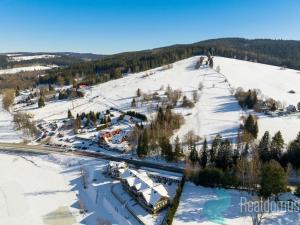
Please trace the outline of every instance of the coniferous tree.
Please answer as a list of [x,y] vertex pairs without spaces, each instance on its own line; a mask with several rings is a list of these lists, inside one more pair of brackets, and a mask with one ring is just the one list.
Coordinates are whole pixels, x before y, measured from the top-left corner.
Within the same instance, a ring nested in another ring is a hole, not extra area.
[[97,123],[97,117],[95,113],[93,112],[91,112],[90,117],[90,118],[93,123],[95,127]]
[[15,92],[15,96],[19,96],[20,94],[20,90],[19,86],[17,86]]
[[207,140],[205,139],[203,143],[201,155],[200,160],[200,164],[202,168],[205,168],[207,164],[208,160],[208,151]]
[[174,159],[177,163],[178,162],[182,153],[181,154],[182,150],[182,146],[181,148],[179,137],[177,136],[175,140],[174,155]]
[[160,141],[160,146],[162,153],[162,154],[168,162],[169,161],[173,161],[174,156],[172,150],[172,145],[170,143],[168,138],[166,137],[162,137]]
[[288,147],[288,151],[287,153],[289,161],[290,161],[295,168],[299,169],[300,167],[300,132],[299,132],[295,140],[290,143]]
[[198,153],[196,149],[196,145],[194,144],[192,147],[189,157],[190,161],[191,161],[193,166],[194,166],[199,159],[198,157]]
[[38,107],[41,108],[45,106],[45,102],[44,97],[41,96],[38,101]]
[[272,139],[272,141],[270,147],[270,158],[278,161],[281,157],[284,146],[284,141],[280,131],[278,131],[274,136]]
[[148,133],[147,129],[144,129],[142,133],[140,135],[138,139],[137,153],[139,157],[143,157],[147,156],[149,148],[149,140]]
[[157,120],[158,124],[162,124],[164,120],[164,118],[165,118],[163,109],[160,107],[159,107],[157,116]]
[[218,134],[214,139],[212,143],[211,148],[209,152],[210,156],[210,164],[214,165],[216,160],[216,157],[220,147],[222,139],[222,137]]
[[270,135],[268,131],[266,131],[263,136],[259,143],[258,148],[259,155],[261,160],[264,162],[268,161],[269,159],[270,161]]
[[134,108],[136,107],[136,102],[135,98],[133,98],[131,103],[131,107]]
[[232,147],[230,142],[228,139],[224,139],[226,140],[222,141],[220,148],[217,154],[216,162],[216,166],[219,168],[221,168],[224,170],[225,170],[230,167],[231,167],[232,163]]
[[247,118],[245,122],[244,129],[249,133],[256,139],[258,134],[258,126],[257,122],[251,114],[247,117]]
[[288,182],[287,181],[287,175],[286,173],[279,163],[273,160],[269,162],[263,167],[260,185],[260,189],[259,193],[262,197],[267,198],[273,195],[277,195],[276,196],[280,193],[285,192],[287,187]]
[[136,92],[136,96],[139,97],[141,97],[141,91],[139,87]]
[[68,110],[68,118],[71,119],[73,118],[73,116],[70,110]]
[[90,114],[87,114],[86,117],[86,121],[85,126],[89,126],[90,124]]
[[236,167],[238,161],[240,157],[239,149],[235,148],[233,153],[232,162]]

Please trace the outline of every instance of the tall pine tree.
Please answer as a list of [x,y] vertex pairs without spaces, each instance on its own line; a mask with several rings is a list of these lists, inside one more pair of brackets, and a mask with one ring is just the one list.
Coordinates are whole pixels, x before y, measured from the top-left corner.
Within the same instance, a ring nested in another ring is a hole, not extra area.
[[182,153],[181,154],[182,150],[182,146],[181,148],[179,137],[177,136],[175,140],[174,155],[174,159],[177,163],[178,162],[180,158]]
[[247,118],[245,122],[244,128],[245,130],[246,131],[252,135],[254,139],[255,138],[256,140],[258,133],[258,126],[257,122],[254,118],[253,115],[250,114]]
[[208,152],[207,140],[205,139],[203,144],[201,153],[200,162],[201,167],[204,168],[206,167],[208,160],[208,154],[207,150]]
[[213,165],[215,164],[217,154],[219,150],[221,143],[222,139],[221,135],[218,134],[214,139],[211,146],[210,153],[209,151],[210,157],[210,164]]
[[270,161],[270,135],[268,131],[266,131],[263,136],[259,143],[258,148],[259,155],[261,160],[264,162],[268,161],[269,159]]
[[193,166],[195,166],[195,165],[199,159],[198,157],[198,153],[196,149],[196,145],[194,144],[192,148],[190,153],[189,158]]
[[280,131],[278,131],[274,136],[272,139],[272,141],[270,147],[270,158],[278,161],[281,157],[284,146],[284,141]]

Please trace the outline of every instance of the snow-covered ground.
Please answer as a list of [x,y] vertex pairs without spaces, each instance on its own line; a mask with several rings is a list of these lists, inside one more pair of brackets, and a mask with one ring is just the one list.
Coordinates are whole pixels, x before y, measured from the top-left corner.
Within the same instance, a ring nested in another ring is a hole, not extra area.
[[[79,157],[55,155],[55,154],[38,156],[26,155],[17,155],[4,153],[0,153],[0,171],[6,171],[0,173],[0,225],[62,225],[85,224],[89,225],[100,224],[111,224],[138,225],[138,223],[133,217],[119,202],[111,193],[111,187],[113,183],[110,178],[105,177],[102,173],[107,165],[105,161]],[[84,214],[79,213],[82,207],[88,211]],[[85,174],[84,179],[81,173]],[[87,188],[84,189],[84,182]]]
[[[236,88],[241,87],[246,90],[251,89],[260,89],[263,95],[267,96],[286,103],[286,105],[292,104],[295,105],[300,101],[300,71],[289,69],[283,69],[279,67],[275,66],[252,62],[240,60],[221,57],[214,57],[214,65],[216,66],[220,65],[221,73],[225,75],[232,86]],[[294,90],[297,93],[293,94],[288,93],[290,90]]]
[[265,131],[269,131],[272,136],[277,132],[280,130],[285,141],[285,144],[288,144],[296,138],[298,133],[300,132],[300,113],[296,113],[291,115],[278,117],[272,117],[260,116],[258,121],[259,131],[258,137],[262,137]]
[[[163,85],[165,89],[169,84],[172,89],[181,89],[184,95],[192,100],[192,92],[198,89],[199,83],[202,82],[204,86],[203,90],[198,92],[200,96],[200,100],[193,109],[189,109],[177,108],[176,110],[184,115],[186,122],[178,132],[178,134],[181,138],[190,130],[194,130],[199,136],[205,136],[209,139],[219,133],[226,137],[232,138],[236,135],[239,124],[240,109],[236,100],[230,94],[228,83],[225,82],[224,76],[215,72],[214,70],[208,69],[195,70],[194,67],[198,57],[194,57],[177,62],[173,64],[173,68],[166,70],[162,70],[162,68],[158,68],[148,71],[129,75],[123,78],[97,85],[86,91],[86,97],[72,101],[58,101],[46,104],[46,107],[39,108],[34,105],[23,109],[36,116],[34,118],[38,120],[42,119],[47,121],[65,118],[69,108],[75,116],[78,113],[93,111],[99,112],[111,107],[115,107],[122,110],[135,110],[150,115],[153,113],[153,109],[149,111],[151,104],[145,105],[135,108],[131,108],[132,97],[136,97],[136,91],[139,87],[145,93],[152,93],[159,90]],[[144,76],[151,73],[153,75]]]
[[[181,197],[179,206],[174,219],[173,224],[178,225],[211,225],[215,224],[246,225],[251,225],[252,223],[251,217],[245,211],[241,206],[245,201],[240,199],[245,198],[246,200],[250,196],[246,193],[235,190],[231,190],[214,188],[206,188],[201,186],[197,186],[186,181]],[[290,225],[299,224],[300,218],[299,212],[281,212],[277,211],[269,214],[265,214],[266,219],[264,219],[262,224],[267,225]]]
[[52,65],[46,66],[37,65],[35,66],[20,67],[8,69],[4,69],[0,70],[0,75],[5,74],[13,74],[23,72],[30,71],[47,70],[57,67],[56,65]]
[[20,55],[14,56],[16,55],[10,56],[8,60],[11,61],[17,61],[15,62],[25,61],[37,59],[48,59],[50,58],[61,57],[56,55],[42,54],[44,55],[36,55],[30,56]]
[[23,141],[22,136],[22,132],[16,131],[15,126],[13,122],[13,117],[10,113],[3,109],[2,101],[2,97],[0,94],[0,142],[5,143],[19,143]]
[[[245,90],[252,89],[259,89],[265,97],[269,97],[282,102],[287,106],[291,104],[296,106],[299,101],[300,103],[300,71],[289,69],[283,69],[279,67],[263,64],[221,57],[214,57],[214,62],[215,66],[220,65],[221,73],[225,75],[230,83],[234,88],[241,87]],[[278,117],[273,117],[259,116],[259,137],[261,137],[265,131],[269,131],[271,135],[273,135],[280,130],[286,143],[288,143],[295,138],[300,130],[300,113],[296,114]],[[295,91],[295,94],[287,93],[292,90]]]
[[[67,180],[73,177],[68,175],[68,179],[65,179],[63,172],[59,167],[41,160],[37,157],[9,155],[0,153],[0,170],[6,172],[1,172],[0,177],[0,224],[7,225],[16,225],[23,224],[29,225],[48,224],[50,225],[55,224],[55,216],[56,218],[57,224],[63,224],[61,222],[65,221],[65,224],[70,225],[80,221],[79,213],[77,209],[71,206],[77,202],[76,193],[72,191],[72,185]],[[61,220],[57,218],[61,214]]]
[[[85,90],[85,97],[71,101],[61,100],[46,103],[46,107],[40,108],[35,105],[20,108],[34,115],[36,120],[44,120],[49,121],[66,118],[67,112],[70,108],[74,116],[78,113],[93,111],[98,112],[114,107],[125,111],[130,110],[134,110],[148,115],[152,115],[156,107],[156,103],[150,103],[134,108],[131,107],[132,98],[136,97],[136,91],[139,87],[143,92],[150,94],[156,92],[163,96],[164,92],[160,90],[163,85],[164,89],[169,85],[173,89],[180,89],[188,98],[192,99],[193,92],[197,90],[200,97],[194,108],[190,109],[178,107],[174,110],[184,115],[185,123],[175,134],[182,138],[189,130],[194,130],[197,135],[211,140],[215,135],[219,134],[234,141],[240,122],[240,118],[243,114],[235,98],[231,94],[230,87],[242,87],[246,90],[249,88],[256,88],[260,89],[263,95],[285,102],[287,105],[291,104],[296,105],[300,100],[300,72],[288,69],[284,69],[274,66],[220,57],[214,57],[216,68],[219,64],[222,73],[218,73],[214,70],[207,68],[195,70],[194,68],[195,64],[199,57],[193,57],[174,63],[172,68],[165,70],[160,67],[149,71],[132,74],[120,79],[114,80],[94,86]],[[287,143],[293,139],[300,130],[300,122],[299,113],[296,114],[273,118],[265,116],[259,116],[259,138],[268,129],[272,135],[280,129],[284,138]],[[203,85],[201,92],[198,88],[200,81]],[[287,93],[291,90],[295,90],[295,94]]]

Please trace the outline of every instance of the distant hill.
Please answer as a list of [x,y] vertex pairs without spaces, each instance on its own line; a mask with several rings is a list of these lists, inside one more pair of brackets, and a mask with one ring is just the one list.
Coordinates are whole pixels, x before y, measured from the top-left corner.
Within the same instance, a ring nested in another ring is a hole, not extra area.
[[57,81],[58,76],[64,76],[66,83],[70,83],[74,76],[82,76],[84,82],[91,84],[95,84],[120,77],[122,73],[143,71],[170,63],[193,56],[198,55],[209,54],[226,57],[258,62],[268,64],[279,66],[283,66],[294,69],[300,69],[300,41],[279,40],[261,39],[254,39],[252,40],[240,38],[223,38],[207,40],[191,44],[176,45],[148,50],[132,52],[126,52],[112,55],[104,56],[99,59],[93,61],[76,63],[71,65],[67,68],[60,69],[53,71],[47,76],[43,77],[40,81],[42,83],[53,83]]
[[[47,54],[55,54],[61,57],[46,59],[37,59],[28,61],[16,62],[7,62],[6,56],[0,55],[0,66],[22,66],[35,63],[48,64],[55,64],[61,66],[60,68],[48,71],[46,76],[41,77],[38,83],[56,83],[59,77],[63,77],[66,84],[70,84],[75,77],[81,77],[82,82],[90,84],[94,84],[103,82],[121,77],[123,73],[144,71],[153,68],[172,63],[192,56],[208,54],[251,61],[296,69],[300,70],[300,41],[286,40],[256,39],[232,38],[221,38],[202,41],[191,44],[174,45],[165,47],[147,50],[131,52],[127,52],[111,55],[100,55],[89,53],[57,52]],[[46,54],[46,52],[40,53],[25,53],[28,54]]]
[[[63,52],[14,52],[12,53],[1,53],[0,56],[0,68],[14,67],[18,66],[29,66],[33,64],[55,64],[59,66],[67,66],[78,63],[86,61],[99,60],[106,56],[102,55],[89,53],[85,53]],[[29,56],[50,55],[55,55],[60,57],[46,58],[41,58],[29,60],[17,61],[18,62],[11,61],[7,55],[11,55],[13,54],[17,54],[20,56]]]

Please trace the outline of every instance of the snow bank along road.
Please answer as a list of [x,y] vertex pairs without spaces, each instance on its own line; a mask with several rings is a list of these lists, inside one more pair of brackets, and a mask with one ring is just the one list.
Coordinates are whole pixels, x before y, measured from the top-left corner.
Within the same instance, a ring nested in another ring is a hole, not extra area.
[[74,155],[85,156],[89,157],[115,161],[124,161],[130,164],[134,165],[138,167],[145,167],[163,170],[173,172],[179,173],[183,173],[183,169],[178,167],[171,166],[163,164],[156,163],[145,161],[138,160],[134,159],[128,159],[116,156],[113,156],[95,152],[85,151],[78,151],[80,150],[66,152],[64,149],[53,148],[41,146],[31,146],[19,144],[12,144],[0,143],[0,151],[19,151],[31,153],[42,153],[46,154],[53,153],[53,152],[63,154],[67,156],[68,155]]

